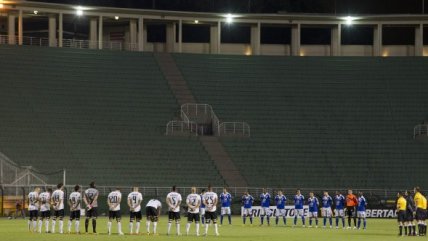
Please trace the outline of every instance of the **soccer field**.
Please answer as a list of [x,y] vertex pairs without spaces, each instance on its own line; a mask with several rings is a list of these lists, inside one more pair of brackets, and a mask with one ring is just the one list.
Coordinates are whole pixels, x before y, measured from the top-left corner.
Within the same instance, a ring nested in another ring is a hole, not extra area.
[[[396,221],[392,219],[368,219],[367,230],[352,230],[313,228],[291,227],[292,219],[288,219],[286,228],[282,225],[276,226],[258,226],[259,219],[255,219],[255,223],[252,227],[251,225],[243,226],[241,218],[237,216],[233,218],[233,225],[224,225],[219,227],[220,237],[215,237],[211,226],[208,237],[196,237],[194,234],[194,225],[191,226],[191,235],[178,237],[174,236],[166,236],[166,229],[167,221],[164,215],[160,221],[158,227],[159,236],[135,235],[126,235],[129,223],[127,217],[123,221],[122,228],[126,236],[118,236],[116,233],[116,225],[113,223],[113,233],[110,237],[106,233],[107,229],[106,218],[99,218],[97,226],[99,235],[85,234],[78,235],[74,234],[41,234],[29,233],[27,230],[27,220],[19,219],[16,220],[0,219],[0,239],[9,241],[32,240],[32,241],[51,240],[74,240],[78,239],[82,241],[89,240],[140,240],[144,239],[151,240],[196,240],[200,239],[209,240],[243,240],[247,241],[258,240],[288,240],[286,241],[319,240],[338,241],[346,240],[350,241],[355,240],[373,241],[390,240],[397,237],[398,230]],[[181,223],[181,232],[185,234],[185,222]],[[141,231],[145,231],[145,220],[141,226]],[[68,221],[64,221],[64,226],[66,231]],[[81,230],[84,230],[83,222],[81,222]],[[171,233],[175,233],[174,226]],[[201,226],[201,234],[203,232]]]

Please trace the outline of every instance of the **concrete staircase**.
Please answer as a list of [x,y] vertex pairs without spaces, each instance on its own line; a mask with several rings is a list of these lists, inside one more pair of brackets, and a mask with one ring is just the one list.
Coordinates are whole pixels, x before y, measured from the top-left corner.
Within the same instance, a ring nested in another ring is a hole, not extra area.
[[[214,136],[200,136],[199,140],[208,154],[214,162],[215,165],[220,174],[223,178],[228,186],[235,187],[247,187],[247,183],[236,167],[220,141]],[[169,53],[156,53],[154,56],[170,87],[177,100],[180,105],[187,103],[197,103],[185,80],[173,58]]]

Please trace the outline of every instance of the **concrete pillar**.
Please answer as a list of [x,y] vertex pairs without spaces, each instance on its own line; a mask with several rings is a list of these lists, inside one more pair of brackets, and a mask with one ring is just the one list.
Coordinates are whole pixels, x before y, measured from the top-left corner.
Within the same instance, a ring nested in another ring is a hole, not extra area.
[[259,21],[256,25],[252,25],[251,28],[251,44],[252,54],[255,55],[260,55],[260,49],[261,41],[260,43],[261,29],[261,25]]
[[63,47],[63,13],[59,13],[58,30],[58,47]]
[[23,43],[23,11],[21,10],[19,10],[18,25],[18,41],[19,45],[22,45]]
[[144,51],[144,21],[143,17],[140,17],[138,23],[138,51]]
[[57,46],[56,41],[57,43],[56,32],[57,29],[56,24],[56,16],[52,14],[53,15],[49,15],[48,19],[49,31],[49,47],[55,47]]
[[103,16],[99,16],[98,23],[98,49],[103,49]]
[[300,24],[296,24],[292,26],[291,31],[291,56],[300,56],[301,34],[301,26]]
[[341,24],[340,24],[333,26],[331,30],[331,46],[330,48],[331,56],[341,56]]
[[210,26],[210,53],[214,54],[218,54],[220,53],[221,41],[221,23],[219,20],[216,25],[214,25]]
[[424,49],[423,40],[423,24],[420,24],[415,27],[415,56],[423,56],[423,47]]
[[135,19],[130,19],[130,26],[129,24],[130,29],[130,33],[129,44],[128,49],[131,50],[136,50],[137,46],[137,20]]
[[374,33],[373,38],[374,36],[373,45],[373,56],[382,56],[382,51],[383,47],[382,40],[382,24],[378,24],[374,26]]
[[97,48],[97,20],[96,18],[92,18],[90,19],[89,42],[89,48],[93,49]]
[[175,23],[168,23],[166,26],[166,52],[172,53],[173,51],[174,53],[175,38],[176,34],[174,33],[176,32],[175,29],[176,26]]
[[16,42],[15,22],[16,16],[11,13],[9,13],[8,18],[8,43],[12,45],[14,45]]
[[180,18],[179,22],[178,37],[178,52],[181,53],[182,53],[182,34],[183,36],[182,29],[182,21]]

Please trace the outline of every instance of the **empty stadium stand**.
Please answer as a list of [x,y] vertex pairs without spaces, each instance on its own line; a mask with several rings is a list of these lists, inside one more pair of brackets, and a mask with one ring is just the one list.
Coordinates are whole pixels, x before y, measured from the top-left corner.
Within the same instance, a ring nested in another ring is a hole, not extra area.
[[[174,117],[176,111],[179,107],[152,54],[30,47],[0,46],[0,151],[19,164],[25,166],[32,166],[43,172],[66,168],[67,172],[67,183],[72,184],[86,184],[95,179],[99,185],[142,186],[199,185],[209,183],[221,186],[224,182],[204,148],[195,137],[181,138],[168,137],[164,135],[165,122]],[[49,180],[49,183],[58,182],[63,179]]]
[[248,182],[249,186],[325,188],[342,188],[347,187],[370,188],[409,188],[415,185],[427,186],[428,150],[426,144],[413,140],[413,130],[414,124],[426,119],[428,107],[428,58],[310,57],[287,57],[174,54],[175,59],[197,101],[201,103],[210,103],[218,115],[227,120],[245,120],[252,126],[251,139],[237,140],[223,138],[222,142],[234,162]]

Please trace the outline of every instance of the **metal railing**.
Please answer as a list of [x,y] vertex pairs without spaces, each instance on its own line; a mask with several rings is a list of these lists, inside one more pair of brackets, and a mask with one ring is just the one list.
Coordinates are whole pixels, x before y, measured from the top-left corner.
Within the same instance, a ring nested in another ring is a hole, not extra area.
[[419,124],[414,127],[414,139],[418,136],[428,136],[428,124]]
[[198,134],[198,127],[197,123],[193,122],[179,121],[171,121],[167,123],[166,130],[166,135],[174,135],[174,133],[186,134],[187,133],[188,134],[197,136]]
[[220,131],[220,135],[225,135],[223,136],[232,135],[242,134],[242,136],[247,137],[251,136],[250,135],[250,128],[248,124],[244,122],[222,122],[220,125],[219,129]]
[[[129,51],[138,51],[138,43],[128,43],[124,44],[120,41],[96,41],[73,39],[62,39],[62,47],[65,48],[88,49],[98,49],[101,44],[102,49],[110,50]],[[26,36],[22,36],[22,45],[30,46],[49,47],[60,47],[58,39],[50,40],[48,38],[36,37]],[[0,35],[0,44],[21,45],[19,37],[17,36]]]

